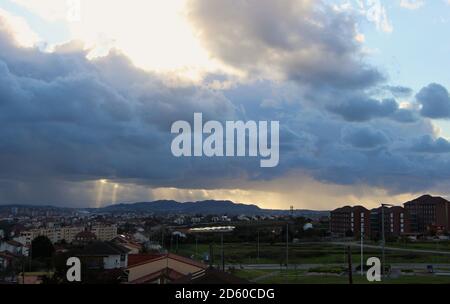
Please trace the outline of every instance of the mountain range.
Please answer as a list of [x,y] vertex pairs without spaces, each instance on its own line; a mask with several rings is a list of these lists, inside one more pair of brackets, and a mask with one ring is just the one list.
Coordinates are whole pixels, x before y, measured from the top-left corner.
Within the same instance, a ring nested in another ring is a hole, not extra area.
[[[292,211],[286,210],[280,210],[262,209],[256,205],[248,204],[241,204],[226,200],[209,200],[194,202],[185,202],[183,203],[172,200],[158,200],[160,201],[148,202],[142,202],[127,204],[122,204],[112,205],[94,210],[97,212],[138,212],[161,213],[197,214],[208,215],[221,215],[219,214],[236,215],[244,214],[249,215],[278,215],[290,213]],[[329,211],[297,210],[293,210],[294,215],[306,215],[312,217],[328,215]]]

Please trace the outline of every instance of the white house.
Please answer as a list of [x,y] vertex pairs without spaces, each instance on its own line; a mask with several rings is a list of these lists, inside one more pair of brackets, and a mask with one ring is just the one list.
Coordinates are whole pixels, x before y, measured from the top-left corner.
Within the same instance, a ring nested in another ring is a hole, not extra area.
[[4,241],[0,242],[0,252],[7,252],[11,253],[15,255],[23,255],[24,253],[24,246],[20,243],[13,240],[7,240],[9,241]]
[[130,250],[120,245],[116,244],[112,242],[106,242],[98,241],[88,245],[82,249],[77,252],[74,252],[74,256],[80,257],[90,268],[117,269],[123,268],[127,267],[128,263],[128,254]]
[[313,227],[312,223],[307,223],[303,226],[303,230],[305,231],[308,230],[313,229]]
[[243,215],[239,215],[241,216],[238,216],[238,220],[241,221],[250,221],[250,220],[247,216]]
[[142,232],[137,232],[133,234],[133,238],[138,242],[140,243],[144,243],[149,241],[149,238],[145,236]]
[[174,222],[175,224],[182,225],[184,224],[185,220],[183,217],[180,217],[174,220]]
[[195,217],[191,218],[191,223],[200,223],[202,219],[198,217]]

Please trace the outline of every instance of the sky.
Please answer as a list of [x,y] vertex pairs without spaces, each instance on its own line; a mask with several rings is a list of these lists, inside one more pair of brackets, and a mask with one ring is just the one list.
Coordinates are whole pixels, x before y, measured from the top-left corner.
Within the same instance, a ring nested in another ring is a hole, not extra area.
[[[400,204],[425,192],[450,198],[450,0],[239,0],[235,1],[215,0],[88,0],[0,0],[0,204],[50,204],[58,206],[99,207],[115,203],[169,199],[188,201],[211,199],[228,199],[236,202],[256,204],[264,208],[302,208],[328,210],[347,204],[375,207],[382,203]],[[260,168],[258,158],[175,158],[171,152],[171,124],[178,120],[192,121],[194,112],[202,112],[205,120],[276,120],[280,122],[280,164],[274,168]]]

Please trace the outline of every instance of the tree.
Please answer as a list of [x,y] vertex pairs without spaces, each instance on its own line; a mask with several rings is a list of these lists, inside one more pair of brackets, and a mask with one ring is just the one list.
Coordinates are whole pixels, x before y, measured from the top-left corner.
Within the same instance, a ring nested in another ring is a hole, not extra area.
[[54,247],[50,239],[45,236],[39,236],[33,240],[31,246],[32,259],[47,258],[51,258],[53,255],[55,251]]

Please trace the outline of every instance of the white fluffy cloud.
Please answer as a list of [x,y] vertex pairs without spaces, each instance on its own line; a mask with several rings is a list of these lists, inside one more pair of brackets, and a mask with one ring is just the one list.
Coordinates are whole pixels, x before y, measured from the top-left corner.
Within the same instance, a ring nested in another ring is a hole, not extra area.
[[421,8],[425,3],[423,0],[401,0],[400,2],[400,6],[404,8],[413,10]]
[[29,47],[33,46],[38,43],[40,39],[38,35],[32,30],[24,19],[20,17],[14,15],[0,8],[0,18],[4,21],[0,23],[0,31],[9,32],[11,35],[20,46]]

